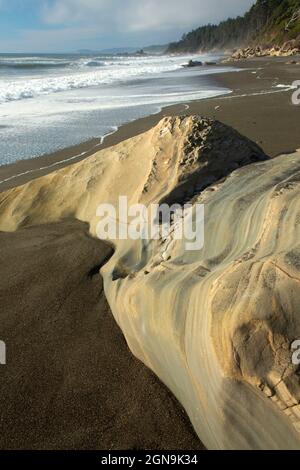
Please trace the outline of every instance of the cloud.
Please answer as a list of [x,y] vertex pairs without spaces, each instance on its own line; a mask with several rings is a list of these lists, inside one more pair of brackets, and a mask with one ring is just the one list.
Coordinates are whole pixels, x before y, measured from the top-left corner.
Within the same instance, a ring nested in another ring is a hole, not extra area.
[[68,24],[97,24],[102,30],[119,31],[145,31],[177,28],[181,30],[209,22],[217,22],[229,16],[235,16],[246,11],[249,6],[255,2],[252,0],[209,0],[165,0],[45,0],[41,12],[43,21],[51,25]]
[[[0,0],[1,13],[5,11],[9,12],[9,22],[5,22],[5,15],[2,13],[2,20],[6,28],[1,29],[1,14],[0,18],[0,50],[5,51],[70,51],[84,48],[97,50],[101,48],[125,46],[141,47],[150,44],[164,44],[180,38],[183,33],[208,22],[218,22],[230,16],[236,16],[245,12],[255,0],[101,0]],[[20,25],[20,17],[25,19]],[[15,12],[15,17],[10,13]],[[15,22],[11,19],[16,18]]]
[[103,26],[109,18],[109,23],[113,25],[115,13],[113,5],[115,3],[121,5],[121,1],[111,0],[49,0],[42,3],[41,12],[42,20],[47,24],[63,24],[86,23],[94,23],[99,22]]

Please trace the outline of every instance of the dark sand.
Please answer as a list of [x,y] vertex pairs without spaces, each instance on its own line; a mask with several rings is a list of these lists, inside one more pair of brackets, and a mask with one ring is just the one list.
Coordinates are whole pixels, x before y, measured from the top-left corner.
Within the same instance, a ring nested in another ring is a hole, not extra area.
[[99,268],[111,255],[112,249],[100,241],[88,236],[88,226],[78,221],[67,221],[59,223],[23,229],[14,233],[0,233],[0,339],[6,341],[7,353],[7,366],[0,366],[1,383],[0,406],[0,449],[178,449],[203,449],[180,405],[163,384],[130,353],[122,334],[113,318],[105,298]]
[[[0,191],[19,185],[39,176],[49,173],[74,162],[79,161],[98,150],[115,144],[148,130],[166,115],[191,114],[198,114],[217,119],[235,128],[241,133],[259,144],[268,155],[273,157],[279,154],[291,152],[300,147],[300,106],[293,105],[291,99],[293,91],[284,91],[274,88],[277,84],[291,85],[295,80],[300,80],[300,65],[286,65],[290,58],[264,58],[230,64],[245,70],[238,72],[233,72],[211,75],[212,82],[223,87],[227,87],[234,92],[229,95],[188,103],[189,110],[184,104],[166,107],[159,113],[121,126],[117,132],[106,137],[102,145],[97,139],[52,154],[29,160],[25,160],[9,165],[0,167]],[[19,177],[13,177],[21,173]]]

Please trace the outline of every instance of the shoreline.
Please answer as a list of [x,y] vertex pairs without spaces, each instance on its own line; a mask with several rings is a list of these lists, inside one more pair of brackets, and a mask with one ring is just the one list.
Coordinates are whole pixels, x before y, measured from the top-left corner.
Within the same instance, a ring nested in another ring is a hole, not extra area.
[[[1,263],[2,337],[9,353],[0,405],[3,432],[0,447],[19,449],[178,449],[281,449],[300,448],[297,372],[291,365],[290,346],[300,331],[294,308],[300,301],[297,285],[299,266],[298,246],[300,226],[295,223],[299,202],[300,153],[267,159],[264,151],[271,157],[300,146],[299,107],[292,105],[290,86],[300,73],[300,69],[274,60],[246,62],[245,70],[216,77],[234,91],[229,95],[188,103],[184,114],[209,116],[225,123],[217,125],[209,119],[170,117],[159,124],[156,129],[135,139],[130,139],[151,127],[164,115],[182,113],[182,106],[163,109],[161,113],[126,124],[102,142],[95,141],[90,152],[106,147],[104,151],[77,165],[70,165],[71,161],[87,157],[74,148],[62,152],[57,162],[48,156],[51,169],[65,166],[64,172],[54,172],[25,186],[0,194],[1,230],[0,259]],[[99,203],[114,204],[118,195],[126,195],[132,204],[201,202],[205,204],[206,218],[203,249],[192,251],[186,249],[184,236],[177,240],[174,230],[149,245],[142,240],[114,240],[115,250],[100,240],[97,232]],[[18,179],[30,179],[41,170],[33,168]],[[5,182],[12,185],[19,180],[15,178]],[[41,157],[34,162],[41,167]],[[111,144],[122,142],[112,150]]]
[[299,107],[292,105],[290,97],[292,89],[276,88],[279,84],[290,86],[293,81],[300,77],[300,65],[287,65],[283,58],[263,58],[244,61],[233,64],[238,66],[236,71],[209,75],[218,85],[232,91],[228,94],[220,95],[210,98],[167,106],[162,108],[159,112],[122,125],[114,132],[53,153],[16,162],[11,164],[0,166],[0,192],[19,185],[89,157],[98,151],[111,146],[148,130],[159,122],[163,117],[181,114],[199,114],[219,120],[231,126],[260,145],[267,154],[272,157],[284,153],[289,153],[300,148],[300,133],[294,132],[299,118]]

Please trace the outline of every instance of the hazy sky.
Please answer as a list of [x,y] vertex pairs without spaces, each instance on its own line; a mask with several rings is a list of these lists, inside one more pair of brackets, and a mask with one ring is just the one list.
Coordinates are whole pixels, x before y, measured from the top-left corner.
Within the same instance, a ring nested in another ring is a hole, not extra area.
[[228,17],[244,13],[256,1],[252,0],[0,0],[0,52],[27,52],[74,51],[86,48],[97,50],[111,47],[136,46],[167,43],[180,38],[183,33],[208,22],[217,22]]

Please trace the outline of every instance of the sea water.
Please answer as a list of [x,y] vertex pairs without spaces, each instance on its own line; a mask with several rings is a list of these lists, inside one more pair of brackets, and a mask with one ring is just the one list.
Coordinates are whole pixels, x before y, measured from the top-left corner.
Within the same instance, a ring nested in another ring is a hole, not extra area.
[[100,138],[114,131],[122,124],[160,111],[162,107],[173,104],[193,101],[226,93],[226,89],[216,86],[210,78],[213,73],[223,72],[232,68],[221,66],[207,66],[191,68],[182,67],[191,59],[206,61],[218,60],[218,57],[208,56],[112,56],[68,54],[12,54],[0,54],[0,165],[46,154],[95,138]]

